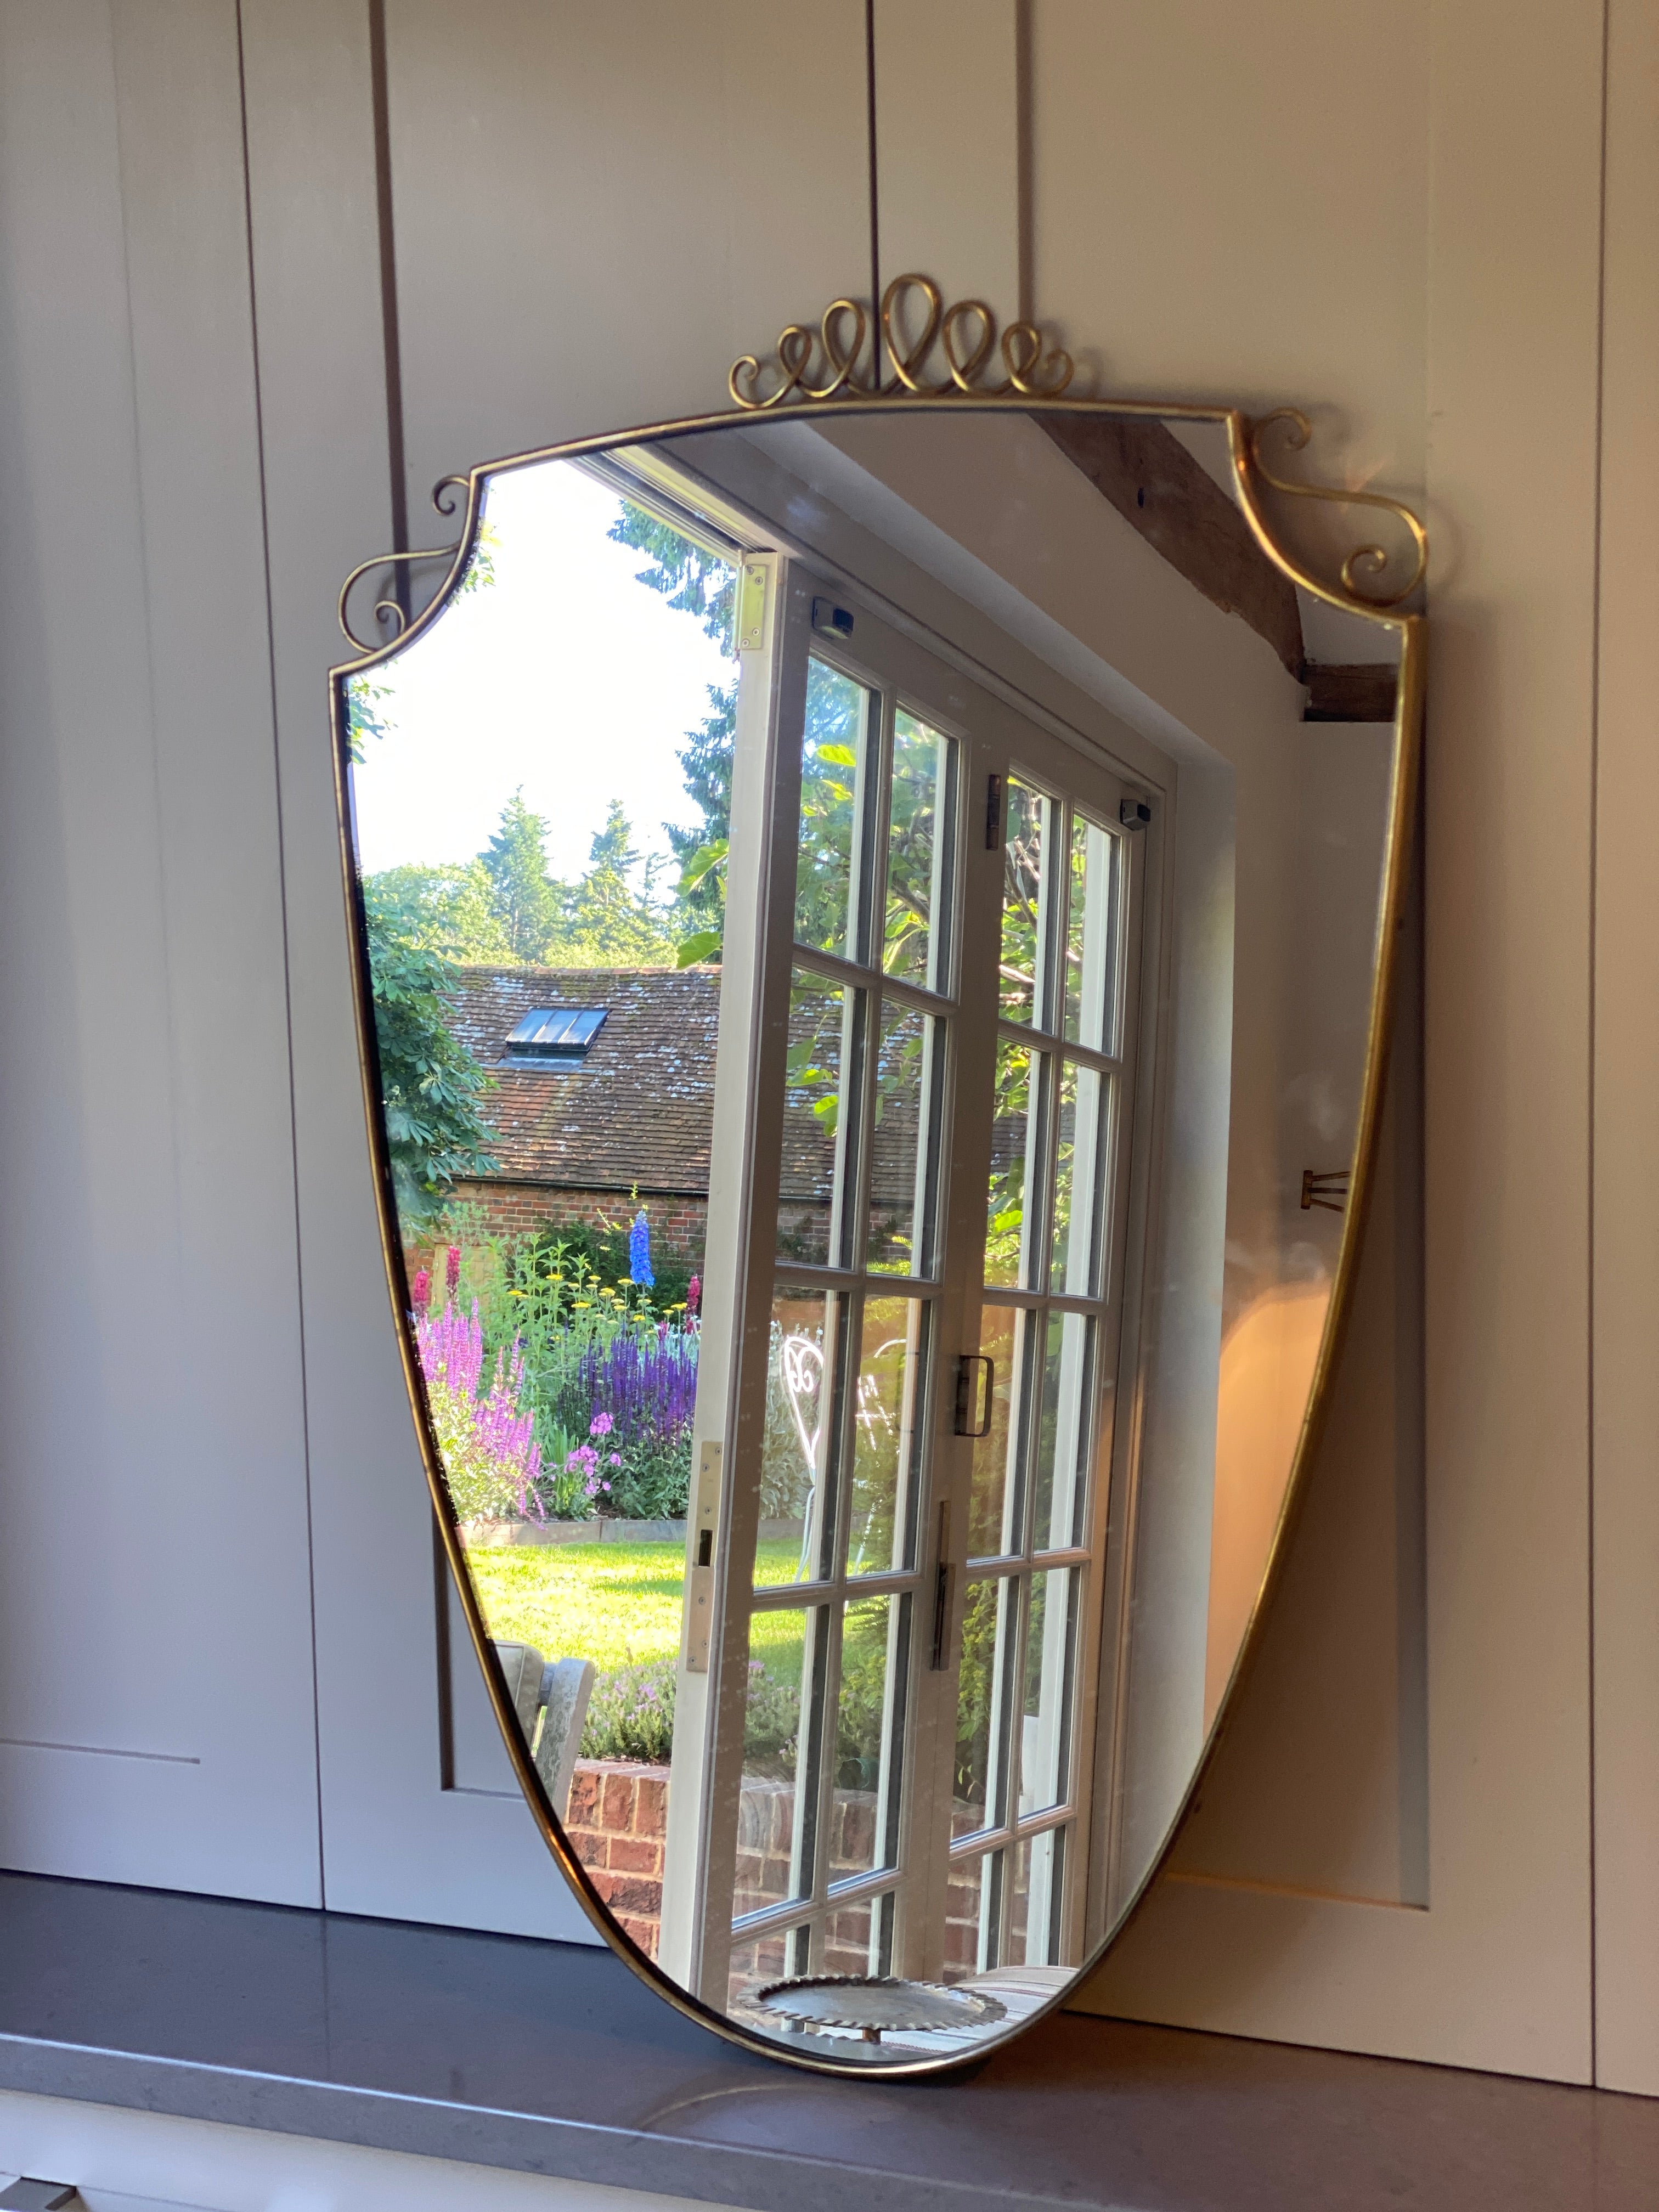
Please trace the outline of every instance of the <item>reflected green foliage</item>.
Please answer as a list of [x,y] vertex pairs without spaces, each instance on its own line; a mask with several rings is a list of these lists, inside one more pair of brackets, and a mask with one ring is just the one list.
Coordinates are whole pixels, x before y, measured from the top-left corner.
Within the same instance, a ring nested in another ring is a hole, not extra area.
[[[469,1569],[494,1638],[531,1644],[550,1659],[573,1655],[592,1660],[601,1676],[632,1666],[675,1660],[682,1629],[684,1544],[677,1540],[634,1543],[585,1542],[545,1546],[473,1547],[467,1553]],[[759,1550],[769,1563],[793,1564],[793,1547],[762,1544]],[[781,1668],[769,1646],[757,1646],[775,1674]],[[799,1680],[799,1646],[793,1680]]]
[[840,1692],[837,1703],[836,1784],[842,1788],[872,1790],[878,1786],[888,1656],[890,1600],[884,1598],[850,1603],[843,1616]]
[[[680,874],[676,893],[682,927],[675,962],[681,967],[719,960],[723,933],[737,693],[736,673],[728,685],[708,687],[711,711],[679,752],[687,791],[702,818],[696,829],[664,824]],[[613,540],[646,552],[647,563],[636,573],[638,580],[660,593],[671,606],[696,616],[708,635],[730,653],[734,624],[736,572],[730,563],[692,544],[666,522],[624,500],[622,514],[608,533]]]
[[983,1581],[969,1584],[962,1630],[953,1793],[957,1801],[984,1813],[988,1794],[991,1724],[991,1701],[994,1675],[999,1590],[1004,1586],[997,1581]]
[[545,849],[547,821],[526,806],[521,788],[505,805],[498,826],[478,859],[490,885],[490,905],[509,949],[509,960],[520,963],[541,961],[562,921],[560,891],[548,871]]
[[459,982],[454,963],[417,941],[415,921],[393,894],[371,880],[363,886],[367,939],[386,1133],[397,1206],[405,1235],[441,1215],[455,1182],[494,1171],[488,1128],[480,1114],[480,1099],[493,1086],[491,1079],[450,1030],[446,1001]]
[[886,973],[928,987],[939,803],[948,743],[901,708],[896,717],[890,787],[882,964]]
[[855,958],[860,953],[849,918],[858,799],[870,698],[864,687],[815,658],[809,662],[802,747],[794,936],[800,945]]
[[1026,1048],[1003,1042],[998,1045],[994,1074],[993,1146],[984,1261],[984,1280],[1007,1287],[1021,1281],[1027,1182],[1032,1055]]
[[1044,901],[1042,896],[1050,803],[1041,794],[1010,777],[1007,792],[1007,816],[1004,842],[1004,886],[1000,965],[1001,1009],[1003,1018],[1029,1024],[1036,1018]]
[[516,957],[495,903],[495,887],[481,858],[468,862],[424,866],[409,862],[382,872],[373,879],[379,896],[397,905],[406,918],[411,943],[459,964],[514,964]]
[[654,896],[659,863],[644,861],[630,844],[630,827],[620,801],[611,801],[605,826],[591,841],[589,868],[572,884],[559,887],[556,916],[539,957],[547,965],[568,967],[622,968],[675,964],[680,937],[672,912]]
[[533,964],[576,969],[673,965],[680,946],[678,908],[657,893],[662,862],[641,862],[622,804],[611,801],[605,825],[592,838],[587,870],[570,883],[553,878],[545,861],[548,822],[525,805],[520,791],[506,804],[496,831],[479,857],[471,862],[428,866],[404,864],[372,878],[380,897],[395,902],[406,915],[411,941],[453,962],[504,966]]

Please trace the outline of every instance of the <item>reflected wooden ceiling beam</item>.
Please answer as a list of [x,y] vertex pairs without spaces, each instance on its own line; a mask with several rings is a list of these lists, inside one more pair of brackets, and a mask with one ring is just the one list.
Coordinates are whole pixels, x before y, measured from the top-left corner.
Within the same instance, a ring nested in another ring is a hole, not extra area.
[[1130,417],[1059,416],[1035,410],[1032,417],[1090,481],[1177,572],[1224,611],[1237,615],[1270,644],[1290,673],[1304,681],[1304,648],[1295,586],[1264,554],[1235,502],[1163,422]]
[[1054,416],[1036,411],[1033,417],[1072,462],[1176,570],[1224,612],[1237,615],[1270,644],[1289,672],[1309,688],[1305,721],[1358,723],[1392,721],[1395,714],[1395,671],[1387,664],[1328,665],[1305,659],[1299,606],[1293,582],[1263,552],[1235,502],[1163,422],[1132,417]]
[[1312,722],[1359,723],[1392,722],[1395,709],[1396,675],[1391,665],[1378,663],[1345,665],[1307,662],[1302,678],[1310,692],[1303,720]]

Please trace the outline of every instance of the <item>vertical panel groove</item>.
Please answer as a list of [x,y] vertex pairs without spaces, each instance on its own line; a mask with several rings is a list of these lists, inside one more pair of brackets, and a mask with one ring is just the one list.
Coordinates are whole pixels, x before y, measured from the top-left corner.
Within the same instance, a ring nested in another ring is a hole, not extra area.
[[328,1904],[324,1845],[320,1706],[319,1686],[315,1558],[316,1528],[313,1496],[309,1376],[306,1329],[304,1237],[300,1200],[299,1109],[295,1072],[294,1000],[287,875],[287,836],[282,759],[277,732],[278,695],[257,280],[255,264],[243,0],[236,0],[237,88],[249,307],[249,332],[260,519],[260,537],[270,714],[270,737],[276,823],[276,863],[289,1093],[289,1127],[293,1184],[300,1427],[307,1539],[307,1598],[311,1656],[313,1767],[315,1775],[319,1902],[325,1910]]

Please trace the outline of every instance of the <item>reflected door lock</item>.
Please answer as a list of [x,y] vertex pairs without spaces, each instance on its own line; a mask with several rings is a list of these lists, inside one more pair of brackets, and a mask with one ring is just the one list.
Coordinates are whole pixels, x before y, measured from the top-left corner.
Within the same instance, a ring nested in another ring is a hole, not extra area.
[[[981,1438],[988,1435],[992,1420],[994,1370],[993,1361],[987,1354],[963,1355],[958,1359],[956,1392],[954,1433],[963,1437]],[[976,1413],[975,1406],[976,1380],[982,1392]],[[975,1370],[982,1370],[982,1378],[975,1375]]]
[[817,634],[843,641],[850,638],[854,632],[854,618],[850,611],[823,598],[814,598],[811,605],[811,628]]
[[706,1673],[709,1670],[714,1595],[714,1551],[721,1493],[722,1445],[717,1442],[704,1442],[700,1449],[689,1532],[689,1559],[684,1601],[684,1665],[688,1673]]
[[1120,822],[1133,831],[1146,828],[1152,821],[1152,807],[1143,800],[1125,799],[1120,805]]

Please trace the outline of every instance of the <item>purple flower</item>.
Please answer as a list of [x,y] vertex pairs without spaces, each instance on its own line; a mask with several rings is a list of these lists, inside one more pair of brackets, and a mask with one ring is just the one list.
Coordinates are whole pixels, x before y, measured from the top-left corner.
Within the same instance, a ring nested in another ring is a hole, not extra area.
[[[477,1300],[465,1316],[447,1299],[441,1315],[428,1310],[416,1316],[416,1334],[422,1372],[428,1386],[441,1384],[467,1408],[474,1435],[484,1457],[495,1464],[503,1482],[516,1493],[520,1515],[544,1519],[545,1512],[536,1487],[541,1475],[541,1453],[534,1437],[534,1413],[523,1407],[526,1381],[520,1342],[497,1353],[489,1389],[482,1394],[484,1350]],[[459,1247],[450,1249],[452,1267],[459,1267]]]
[[613,1451],[609,1456],[609,1464],[614,1467],[619,1467],[623,1466],[623,1461],[620,1454]]
[[607,1344],[592,1340],[580,1355],[574,1382],[592,1408],[590,1434],[611,1436],[617,1445],[642,1446],[653,1453],[676,1449],[688,1436],[695,1408],[699,1342],[696,1332],[656,1329],[618,1332]]

